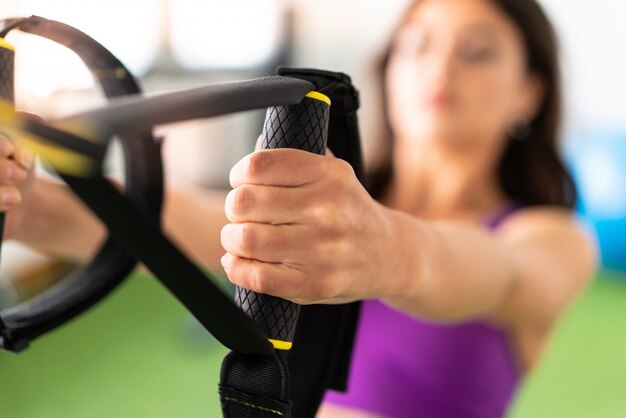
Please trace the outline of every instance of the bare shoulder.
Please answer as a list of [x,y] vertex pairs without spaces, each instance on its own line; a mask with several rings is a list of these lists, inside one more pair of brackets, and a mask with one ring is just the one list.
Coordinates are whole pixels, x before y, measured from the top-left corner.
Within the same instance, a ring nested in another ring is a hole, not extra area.
[[496,315],[518,323],[524,321],[552,323],[586,286],[592,278],[597,262],[596,240],[572,211],[562,208],[545,206],[520,210],[505,220],[495,233],[498,237],[509,249],[509,253],[516,267],[517,284],[498,310]]
[[504,240],[513,243],[540,240],[547,242],[555,241],[564,244],[567,240],[569,248],[576,247],[594,261],[596,257],[596,241],[593,233],[571,209],[553,206],[539,206],[519,210],[507,218],[495,232],[499,236]]

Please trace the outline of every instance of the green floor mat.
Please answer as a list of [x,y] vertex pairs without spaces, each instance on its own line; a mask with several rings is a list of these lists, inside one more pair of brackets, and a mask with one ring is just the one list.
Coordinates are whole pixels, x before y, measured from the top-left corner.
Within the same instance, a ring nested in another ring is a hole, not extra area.
[[[155,280],[145,275],[137,274],[95,309],[54,333],[35,342],[31,348],[18,356],[0,353],[0,417],[37,418],[176,418],[220,417],[217,393],[217,384],[220,362],[227,351],[203,333],[174,298]],[[569,417],[617,418],[626,416],[626,305],[626,279],[605,272],[563,320],[541,364],[521,391],[512,414],[513,418]]]

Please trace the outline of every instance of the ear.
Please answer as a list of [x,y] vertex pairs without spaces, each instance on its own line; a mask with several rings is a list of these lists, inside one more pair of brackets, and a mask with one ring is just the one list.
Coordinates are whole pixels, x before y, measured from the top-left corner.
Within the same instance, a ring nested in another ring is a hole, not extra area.
[[520,114],[524,115],[529,120],[534,119],[541,107],[545,94],[545,83],[542,77],[535,73],[528,73],[522,87],[522,91],[519,96],[520,100],[519,106]]

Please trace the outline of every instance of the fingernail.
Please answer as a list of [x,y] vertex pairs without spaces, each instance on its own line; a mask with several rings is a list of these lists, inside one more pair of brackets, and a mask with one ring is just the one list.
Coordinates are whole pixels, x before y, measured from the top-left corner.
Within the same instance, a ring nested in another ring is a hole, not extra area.
[[224,269],[227,270],[230,265],[231,259],[230,255],[228,252],[221,257],[221,263]]
[[9,167],[8,170],[8,176],[9,180],[14,181],[19,181],[23,180],[26,176],[26,174],[24,170],[20,170],[19,168],[15,167]]
[[12,205],[18,202],[19,198],[17,194],[18,193],[10,192],[3,192],[1,200],[3,205]]

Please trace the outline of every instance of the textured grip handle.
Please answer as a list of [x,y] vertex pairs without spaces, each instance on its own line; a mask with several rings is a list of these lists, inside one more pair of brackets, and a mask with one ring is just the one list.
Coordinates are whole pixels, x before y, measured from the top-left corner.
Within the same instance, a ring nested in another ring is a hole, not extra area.
[[[319,154],[325,154],[328,132],[330,101],[326,96],[316,92],[310,92],[300,104],[288,106],[277,106],[268,108],[262,132],[262,149],[281,148],[295,148]],[[275,348],[285,350],[290,349],[292,344],[299,312],[300,306],[284,299],[255,292],[237,286],[235,298],[235,303],[260,325]]]
[[[14,50],[11,44],[7,43],[3,38],[0,38],[0,99],[13,104],[14,100]],[[0,212],[0,246],[4,235],[4,226],[5,216],[4,212]]]

